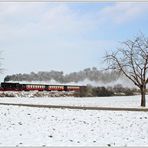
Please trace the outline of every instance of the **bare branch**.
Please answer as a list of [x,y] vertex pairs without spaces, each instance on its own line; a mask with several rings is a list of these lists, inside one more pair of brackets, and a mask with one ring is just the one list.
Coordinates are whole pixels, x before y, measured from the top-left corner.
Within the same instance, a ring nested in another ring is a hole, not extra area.
[[121,72],[137,86],[140,88],[141,86],[145,86],[148,82],[148,78],[146,79],[148,68],[148,40],[143,36],[141,37],[135,37],[137,38],[133,40],[129,40],[125,42],[123,42],[124,47],[120,48],[109,54],[110,53],[106,53],[105,60],[108,64],[107,70],[108,69],[110,69],[115,70]]

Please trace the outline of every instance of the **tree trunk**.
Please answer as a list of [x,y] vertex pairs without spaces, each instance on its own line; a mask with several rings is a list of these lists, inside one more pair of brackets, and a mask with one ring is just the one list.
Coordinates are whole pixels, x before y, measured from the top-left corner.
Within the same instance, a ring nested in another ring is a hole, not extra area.
[[145,88],[141,88],[141,106],[144,107],[146,106],[146,102],[145,93],[146,89]]

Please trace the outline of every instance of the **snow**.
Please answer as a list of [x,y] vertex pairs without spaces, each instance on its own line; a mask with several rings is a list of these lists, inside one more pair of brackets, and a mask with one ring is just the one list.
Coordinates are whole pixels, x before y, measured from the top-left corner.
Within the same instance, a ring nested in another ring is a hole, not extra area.
[[[0,103],[6,103],[8,102],[13,103],[34,104],[38,104],[43,105],[41,104],[52,105],[64,105],[81,106],[95,106],[112,107],[140,107],[140,104],[141,98],[138,94],[137,96],[125,96],[107,97],[80,97],[82,98],[76,97],[45,97],[29,98],[23,97],[25,98],[19,97],[20,98],[11,97],[13,98],[9,97],[0,98]],[[148,103],[148,96],[146,96],[147,100]]]
[[[75,110],[69,109],[62,109],[36,108],[16,106],[5,105],[0,105],[0,146],[148,146],[148,112],[120,111],[80,110],[76,109]],[[140,103],[140,96],[132,96],[130,97],[114,97],[82,98],[78,98],[70,97],[66,98],[62,97],[58,98],[0,98],[0,102],[26,103],[39,104],[48,104],[71,105],[107,106],[130,107],[139,107]]]

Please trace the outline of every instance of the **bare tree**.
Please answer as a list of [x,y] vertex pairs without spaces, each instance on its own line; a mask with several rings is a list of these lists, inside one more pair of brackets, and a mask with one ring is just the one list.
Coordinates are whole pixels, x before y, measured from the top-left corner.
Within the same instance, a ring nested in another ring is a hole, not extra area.
[[141,95],[141,106],[145,107],[146,105],[146,101],[145,97],[146,91],[146,85],[148,82],[147,74],[148,68],[148,40],[143,34],[139,36],[138,36],[132,40],[127,40],[127,41],[122,43],[123,45],[123,47],[122,48],[118,48],[110,53],[106,53],[105,59],[105,63],[106,61],[108,65],[107,69],[110,69],[115,70],[121,73],[127,77],[130,80],[140,89]]

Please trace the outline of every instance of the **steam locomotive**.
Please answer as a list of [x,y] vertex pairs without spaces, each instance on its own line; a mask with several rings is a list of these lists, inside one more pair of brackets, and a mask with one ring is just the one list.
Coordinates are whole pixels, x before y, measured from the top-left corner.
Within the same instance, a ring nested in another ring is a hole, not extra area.
[[6,82],[2,82],[1,84],[0,91],[31,91],[35,90],[42,91],[80,91],[81,88],[86,86],[69,85],[54,85],[38,84],[26,84],[14,83]]

